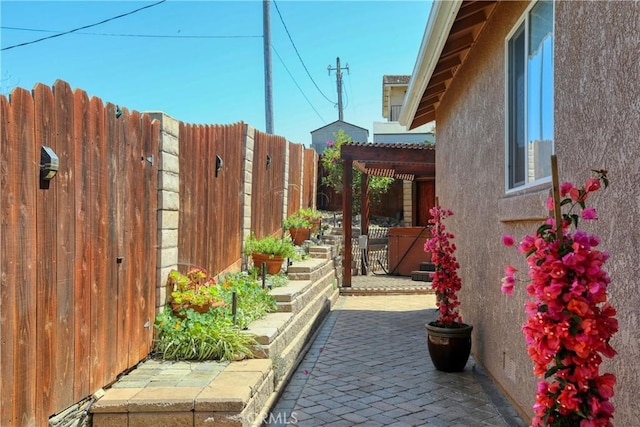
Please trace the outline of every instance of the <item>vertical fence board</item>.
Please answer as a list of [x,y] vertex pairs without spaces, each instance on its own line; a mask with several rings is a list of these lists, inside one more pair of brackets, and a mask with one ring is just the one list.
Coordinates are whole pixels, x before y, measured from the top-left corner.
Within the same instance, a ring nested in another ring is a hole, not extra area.
[[142,134],[142,145],[143,155],[147,158],[151,156],[152,162],[145,161],[142,173],[142,180],[146,185],[144,197],[140,198],[142,217],[142,222],[138,231],[138,236],[143,244],[140,250],[141,266],[138,276],[142,281],[141,294],[139,301],[141,308],[140,326],[142,333],[138,348],[137,361],[141,360],[147,356],[153,344],[153,326],[155,314],[155,288],[157,280],[157,256],[152,256],[157,249],[157,228],[155,224],[157,220],[157,197],[149,196],[157,194],[158,156],[159,122],[152,120],[146,115],[141,118]]
[[125,287],[128,293],[125,299],[127,303],[126,313],[128,321],[125,337],[128,348],[128,358],[127,367],[131,366],[138,362],[138,352],[140,343],[142,339],[142,331],[144,323],[140,318],[144,315],[140,301],[142,294],[142,279],[138,273],[144,269],[141,251],[142,245],[142,208],[141,204],[145,203],[147,183],[144,182],[144,171],[146,160],[142,147],[140,123],[140,113],[133,110],[125,120],[125,155],[126,174],[129,184],[122,188],[126,193],[124,198],[126,210],[125,221],[125,233],[126,281]]
[[227,255],[224,261],[223,268],[237,261],[241,255],[242,233],[242,207],[244,203],[243,184],[243,143],[245,124],[240,122],[230,126],[225,126],[224,147],[225,154],[230,160],[230,166],[225,177],[223,199],[225,204],[228,208],[224,210],[224,226],[223,230],[225,243],[223,249]]
[[318,162],[318,158],[314,149],[310,148],[304,150],[304,168],[303,191],[303,202],[302,200],[303,207],[314,207],[318,206],[314,198],[315,190],[318,184],[317,177],[316,166]]
[[[75,202],[74,198],[75,188],[73,167],[74,163],[73,109],[74,103],[73,94],[68,83],[59,80],[54,83],[55,117],[55,137],[60,166],[58,173],[50,186],[55,189],[56,205],[56,213],[47,219],[57,225],[57,236],[55,249],[57,269],[56,274],[53,278],[57,294],[57,307],[55,329],[57,327],[55,349],[56,355],[54,393],[56,397],[56,406],[51,409],[48,415],[54,415],[57,408],[65,408],[76,402],[73,392],[74,372],[74,304],[75,238],[74,216],[75,212]],[[40,210],[47,211],[44,206]]]
[[11,94],[11,107],[7,116],[8,143],[2,146],[3,177],[7,183],[3,183],[2,202],[2,285],[2,351],[3,413],[2,425],[35,425],[36,379],[36,236],[36,193],[40,153],[35,151],[34,136],[34,112],[33,99],[28,91],[18,88]]
[[74,349],[74,385],[73,390],[75,402],[91,393],[90,385],[91,349],[91,285],[93,281],[94,247],[100,243],[89,231],[94,229],[95,214],[91,208],[95,190],[90,175],[96,165],[94,155],[96,148],[96,142],[92,135],[96,129],[92,129],[90,103],[87,95],[84,91],[76,90],[74,94],[74,159],[73,166],[75,186],[75,214],[69,217],[75,220],[74,224],[75,232],[75,267],[73,275],[74,285]]
[[117,154],[115,183],[114,188],[116,192],[116,218],[114,226],[116,227],[118,257],[122,260],[117,264],[116,277],[116,283],[117,289],[116,293],[117,309],[116,350],[120,357],[116,359],[116,372],[124,371],[128,364],[128,351],[127,332],[129,328],[130,319],[128,313],[128,308],[126,304],[129,298],[129,292],[127,280],[128,264],[132,261],[126,258],[128,254],[126,246],[127,221],[127,193],[123,190],[131,185],[127,172],[128,161],[125,137],[126,121],[129,115],[128,111],[122,107],[122,115],[118,118],[108,116],[108,120],[115,120],[114,148]]
[[217,154],[228,162],[231,159],[224,150],[225,142],[225,135],[219,131],[224,130],[224,126],[213,126],[209,125],[207,128],[208,152],[209,166],[207,169],[209,193],[209,198],[207,214],[207,227],[209,239],[207,251],[208,269],[210,273],[214,274],[222,269],[221,262],[224,258],[220,242],[223,238],[222,229],[217,225],[225,223],[227,214],[225,209],[221,208],[228,205],[225,203],[223,191],[227,180],[228,165],[216,174],[216,168],[215,159]]
[[[105,110],[106,146],[104,161],[108,162],[108,169],[105,177],[108,185],[107,192],[108,212],[107,225],[110,245],[107,260],[107,267],[108,273],[104,287],[104,294],[107,299],[107,310],[103,319],[106,326],[103,330],[105,334],[105,346],[111,346],[112,351],[108,351],[105,369],[105,380],[109,381],[115,377],[115,372],[119,372],[123,365],[118,356],[124,354],[121,343],[118,339],[122,336],[123,314],[121,296],[119,292],[119,287],[121,275],[118,260],[122,252],[121,213],[121,193],[119,189],[121,182],[120,160],[122,154],[119,150],[122,146],[121,127],[116,116],[116,106],[107,102]],[[99,349],[102,353],[106,348]]]
[[302,188],[303,146],[298,144],[287,144],[289,151],[288,186],[287,201],[288,199],[286,215],[289,216],[297,211],[302,207],[300,202],[301,198]]
[[7,357],[6,350],[12,346],[12,337],[10,329],[9,318],[12,317],[12,311],[7,303],[9,295],[7,288],[7,284],[3,277],[5,277],[5,229],[1,226],[5,221],[6,215],[5,202],[6,202],[4,189],[8,182],[7,175],[7,166],[6,162],[9,142],[8,127],[9,105],[6,98],[0,94],[0,140],[0,344],[0,378],[4,379],[0,383],[0,396],[4,396],[0,400],[0,425],[5,425],[10,418],[10,414],[12,405],[12,400],[10,396],[12,389],[10,385],[5,383],[5,381],[11,382],[12,378],[7,371],[6,366],[10,364],[10,359]]
[[116,153],[112,152],[111,136],[113,132],[113,122],[107,121],[106,114],[116,114],[112,103],[106,109],[100,99],[93,97],[90,101],[90,114],[89,139],[95,141],[89,156],[93,168],[85,170],[93,196],[90,201],[91,223],[87,231],[93,243],[93,273],[91,277],[91,324],[91,347],[90,390],[93,391],[108,383],[115,368],[116,355],[113,350],[106,352],[109,344],[115,350],[116,295],[114,291],[116,258],[115,245],[117,241],[113,225],[115,220],[115,206],[113,182],[115,171]]
[[[57,176],[50,184],[50,189],[42,189],[37,192],[36,225],[38,232],[37,257],[37,295],[35,300],[37,324],[46,326],[37,330],[36,369],[38,373],[36,387],[38,399],[36,403],[36,418],[39,424],[45,421],[47,416],[56,405],[59,397],[56,393],[58,380],[57,358],[65,355],[57,353],[57,336],[64,332],[59,330],[57,322],[58,300],[56,279],[57,275],[57,197]],[[35,153],[39,155],[40,146],[48,146],[58,154],[60,150],[57,144],[56,131],[57,131],[54,96],[50,87],[38,83],[33,91],[35,116]],[[69,378],[59,378],[64,380]]]
[[188,154],[194,149],[191,146],[191,140],[192,128],[181,122],[179,125],[179,152],[180,150],[179,163],[180,174],[179,189],[180,204],[179,211],[178,242],[178,259],[179,267],[183,268],[188,261],[193,255],[192,251],[193,247],[189,243],[188,237],[191,233],[190,227],[193,223],[194,216],[191,208],[194,188],[192,184],[194,171],[191,162],[191,158]]

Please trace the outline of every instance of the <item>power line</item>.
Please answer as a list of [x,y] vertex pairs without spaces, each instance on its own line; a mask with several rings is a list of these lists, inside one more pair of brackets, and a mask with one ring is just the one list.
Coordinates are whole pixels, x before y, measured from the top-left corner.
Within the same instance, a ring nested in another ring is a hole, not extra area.
[[271,46],[276,55],[287,72],[293,81],[296,86],[303,96],[307,102],[322,121],[326,124],[325,120],[316,109],[308,98],[295,79],[285,64],[283,60],[275,48],[272,43],[272,45]]
[[142,10],[150,8],[158,5],[165,2],[167,0],[160,0],[160,1],[134,10],[93,24],[87,25],[80,27],[67,31],[49,36],[45,37],[35,40],[14,45],[0,49],[2,51],[11,49],[32,44],[43,41],[49,39],[58,37],[85,29],[97,26],[105,23],[111,21],[133,14]]
[[313,83],[316,88],[325,99],[331,103],[335,105],[336,103],[327,97],[321,90],[311,75],[302,59],[300,54],[295,44],[280,12],[277,4],[274,0],[273,2],[275,6],[277,12],[284,27],[286,32],[301,63],[307,74]]
[[[262,35],[185,35],[136,34],[108,33],[81,32],[79,31],[74,34],[84,35],[120,37],[145,38],[173,38],[178,39],[182,38],[187,39],[222,39],[245,38],[262,38]],[[0,26],[0,29],[22,31],[53,33],[57,33],[60,31],[54,30],[13,27]]]

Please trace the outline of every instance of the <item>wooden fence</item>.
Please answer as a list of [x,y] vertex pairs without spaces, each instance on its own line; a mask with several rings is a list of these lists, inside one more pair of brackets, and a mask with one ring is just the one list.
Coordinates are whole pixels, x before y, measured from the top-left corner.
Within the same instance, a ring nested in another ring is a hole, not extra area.
[[[154,118],[99,100],[58,80],[52,88],[38,84],[32,92],[19,88],[13,91],[10,100],[0,97],[0,426],[46,425],[49,418],[113,382],[119,374],[146,357],[151,350],[156,307],[164,305],[166,293],[164,286],[168,269],[201,265],[213,274],[241,268],[242,240],[249,230],[259,236],[280,233],[287,198],[292,207],[315,200],[315,190],[312,185],[317,159],[313,151],[288,142],[282,137],[264,134],[242,123],[231,125],[188,125],[171,119],[171,125],[164,122],[162,113],[153,113]],[[48,184],[40,179],[41,149],[49,146],[59,157],[59,171]],[[289,169],[284,165],[289,155]]]
[[[157,168],[151,159],[157,159],[158,125],[145,116],[123,110],[118,118],[116,105],[104,103],[80,90],[72,91],[67,83],[57,81],[52,89],[38,84],[32,93],[22,89],[13,90],[10,101],[0,96],[0,177],[1,221],[0,234],[0,337],[2,344],[0,351],[0,426],[44,425],[49,416],[71,405],[114,380],[118,374],[147,355],[152,341],[156,268],[154,250],[156,243],[156,209],[155,200]],[[47,189],[41,188],[39,173],[41,146],[51,147],[59,158],[59,171]]]
[[300,145],[295,145],[290,148],[289,153],[289,171],[288,176],[289,176],[287,204],[287,210],[286,215],[288,216],[298,211],[301,207],[301,203],[303,186],[300,183],[302,182],[303,164],[303,153],[304,147]]
[[[216,125],[187,125],[180,123],[180,201],[178,259],[178,267],[185,268],[196,266],[202,267],[213,274],[221,271],[237,262],[241,255],[242,233],[243,179],[244,175],[243,160],[245,125],[241,123],[226,126]],[[221,166],[216,167],[216,157],[222,162]]]
[[[284,176],[285,176],[286,140],[282,137],[270,135],[257,131],[254,137],[255,141],[253,155],[252,175],[251,230],[258,238],[282,232],[283,207],[283,199],[286,190]],[[265,216],[265,212],[270,213]]]

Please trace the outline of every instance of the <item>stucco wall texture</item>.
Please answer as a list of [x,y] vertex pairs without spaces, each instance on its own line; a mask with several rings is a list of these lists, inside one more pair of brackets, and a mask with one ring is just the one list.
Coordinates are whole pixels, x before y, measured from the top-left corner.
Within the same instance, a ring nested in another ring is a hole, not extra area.
[[[524,321],[525,283],[519,282],[512,298],[499,291],[506,263],[516,266],[525,274],[527,269],[524,257],[513,249],[502,246],[501,235],[508,233],[519,239],[534,232],[547,215],[544,202],[549,194],[550,183],[507,195],[505,189],[505,39],[530,2],[501,2],[444,96],[437,112],[437,194],[442,205],[452,209],[455,215],[448,220],[456,239],[463,283],[461,312],[465,321],[474,325],[473,353],[525,417],[531,417],[537,381],[532,372],[532,363],[527,354],[521,327]],[[619,355],[603,363],[602,370],[617,375],[614,425],[640,426],[639,386],[640,382],[640,293],[638,289],[638,254],[640,250],[640,80],[640,2],[584,2],[562,1],[555,4],[555,149],[559,162],[560,180],[581,183],[592,176],[590,170],[603,168],[609,171],[611,186],[588,200],[598,210],[599,222],[581,222],[581,228],[602,237],[601,249],[610,252],[611,256],[605,267],[613,280],[608,292],[612,303],[617,308],[620,327],[612,342]]]

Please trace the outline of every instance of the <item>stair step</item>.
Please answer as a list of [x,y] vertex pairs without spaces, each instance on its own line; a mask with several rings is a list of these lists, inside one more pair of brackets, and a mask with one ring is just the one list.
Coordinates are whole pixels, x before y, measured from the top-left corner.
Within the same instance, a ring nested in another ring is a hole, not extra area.
[[435,271],[435,266],[433,263],[424,261],[426,262],[421,262],[419,268],[420,271],[428,271],[432,272]]
[[432,280],[430,273],[430,272],[425,271],[421,270],[416,270],[418,271],[412,271],[411,274],[411,280],[416,281],[431,282]]

